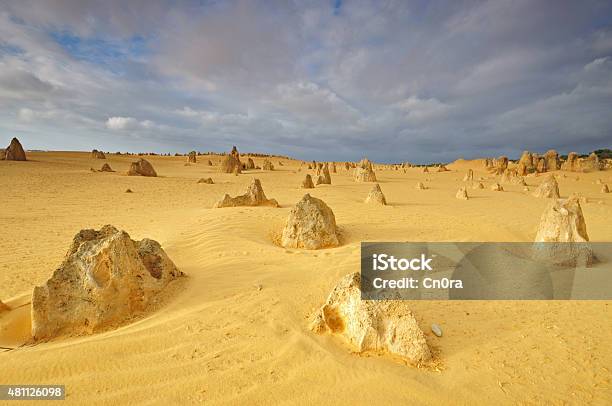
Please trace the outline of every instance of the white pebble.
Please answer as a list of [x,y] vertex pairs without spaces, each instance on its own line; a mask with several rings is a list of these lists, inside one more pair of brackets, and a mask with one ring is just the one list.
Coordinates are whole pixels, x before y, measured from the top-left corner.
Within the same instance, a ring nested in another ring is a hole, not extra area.
[[432,324],[431,329],[434,334],[438,337],[441,337],[443,334],[442,330],[440,326],[436,324]]

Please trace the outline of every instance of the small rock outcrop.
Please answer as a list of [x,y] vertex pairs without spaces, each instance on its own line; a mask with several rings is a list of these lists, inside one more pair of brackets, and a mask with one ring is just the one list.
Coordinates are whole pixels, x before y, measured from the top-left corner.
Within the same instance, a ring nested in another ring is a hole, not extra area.
[[557,199],[560,197],[558,184],[554,176],[552,174],[547,176],[543,182],[539,185],[533,193],[533,196],[540,198],[553,198]]
[[152,165],[145,159],[141,158],[138,161],[132,162],[128,172],[128,176],[138,176],[153,177],[157,177],[157,174]]
[[451,171],[444,165],[440,165],[437,170],[437,172],[442,172]]
[[21,161],[26,161],[26,155],[24,150],[21,144],[17,138],[13,138],[10,143],[8,147],[0,153],[0,160]]
[[422,171],[424,173],[429,173],[429,170],[427,166],[425,166]]
[[610,193],[609,188],[607,184],[603,184],[600,191],[602,192],[600,193]]
[[579,197],[574,195],[567,199],[554,199],[545,210],[540,220],[535,240],[534,248],[536,256],[541,259],[545,259],[560,265],[567,265],[571,266],[592,264],[595,259],[592,251],[588,243],[589,239]]
[[310,174],[307,174],[305,178],[302,183],[301,188],[306,189],[311,189],[315,187],[313,183],[312,178]]
[[376,176],[373,170],[372,164],[366,157],[360,161],[355,170],[354,179],[357,182],[376,182]]
[[197,183],[200,184],[214,184],[214,183],[211,177],[207,177],[209,178],[203,178],[199,179]]
[[387,205],[386,199],[378,183],[376,183],[370,191],[368,195],[365,200],[365,203],[381,205]]
[[321,200],[306,194],[292,209],[289,215],[282,233],[281,240],[281,245],[286,248],[302,248],[311,250],[338,246],[339,242],[335,218],[333,211]]
[[409,302],[398,300],[362,300],[360,288],[360,273],[352,273],[342,278],[330,294],[325,303],[314,315],[310,328],[316,333],[321,334],[328,333],[341,336],[353,346],[359,353],[368,352],[382,352],[401,357],[412,364],[420,364],[429,361],[432,356],[424,335],[409,307]]
[[182,275],[157,242],[149,239],[134,242],[126,232],[117,230],[114,226],[107,225],[99,230],[82,230],[76,235],[62,264],[42,286],[34,287],[31,306],[32,332],[33,339],[44,339],[64,335],[89,334],[124,322],[146,309],[148,305],[156,300],[156,296],[172,281]]
[[0,300],[0,314],[2,313],[10,310],[10,307],[4,303]]
[[100,172],[114,172],[108,163],[106,163],[101,167]]
[[426,188],[422,182],[417,182],[417,184],[415,186],[416,189],[421,190],[425,190]]
[[492,185],[491,188],[492,191],[504,191],[503,187],[500,184],[496,183]]
[[484,189],[484,184],[481,182],[477,182],[479,183],[475,183],[472,187],[474,189]]
[[190,151],[188,155],[188,163],[197,163],[197,155],[196,151]]
[[331,178],[330,171],[329,173],[328,163],[325,163],[318,172],[320,172],[320,175],[317,181],[317,185],[320,184],[330,184],[332,183]]
[[95,159],[106,159],[104,152],[100,151],[96,149],[93,149],[91,153],[91,157]]
[[463,181],[466,182],[470,182],[474,180],[474,174],[472,169],[469,169],[466,175],[464,176]]
[[260,206],[279,207],[278,202],[274,199],[267,199],[260,182],[259,179],[253,179],[250,185],[249,185],[245,194],[232,198],[229,194],[225,194],[222,200],[216,203],[215,207],[218,208],[245,206]]
[[255,164],[252,158],[250,157],[249,157],[245,165],[245,169],[247,170],[251,170],[255,169]]
[[469,199],[466,188],[465,187],[461,187],[457,192],[456,194],[456,198],[462,200],[467,200]]
[[262,169],[266,171],[272,171],[274,170],[274,166],[270,160],[266,159],[265,159],[262,166]]

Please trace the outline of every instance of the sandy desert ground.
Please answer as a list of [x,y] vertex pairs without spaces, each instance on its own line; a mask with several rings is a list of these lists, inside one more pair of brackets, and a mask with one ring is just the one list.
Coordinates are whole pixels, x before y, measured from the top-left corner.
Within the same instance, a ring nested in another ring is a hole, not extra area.
[[[159,178],[129,177],[124,175],[134,157],[109,155],[105,161],[92,159],[89,153],[67,152],[28,153],[28,162],[0,162],[0,298],[15,309],[0,317],[0,346],[14,349],[0,352],[0,382],[22,384],[66,384],[69,404],[185,404],[206,402],[212,404],[518,404],[612,404],[612,307],[609,301],[528,301],[414,302],[411,306],[439,361],[436,368],[415,368],[385,357],[356,355],[336,337],[315,335],[307,328],[310,315],[321,304],[341,276],[359,270],[360,241],[533,241],[539,219],[548,201],[524,193],[519,185],[505,185],[506,192],[485,190],[468,190],[470,201],[456,200],[455,194],[468,167],[474,169],[476,177],[488,176],[482,161],[460,161],[449,165],[450,172],[426,174],[416,167],[403,171],[375,171],[389,207],[368,206],[362,203],[372,184],[353,182],[351,174],[339,166],[332,185],[321,185],[307,192],[324,200],[333,210],[342,235],[341,247],[315,251],[279,248],[271,238],[282,226],[290,209],[306,192],[299,187],[306,171],[297,172],[299,161],[273,158],[276,171],[253,170],[238,176],[220,173],[200,155],[198,164],[185,167],[186,157],[147,157],[159,173]],[[29,340],[29,299],[33,287],[44,282],[59,265],[75,234],[83,228],[98,228],[111,223],[137,239],[148,237],[159,241],[177,266],[189,276],[178,283],[163,307],[130,324],[99,334],[21,346]],[[574,174],[558,179],[562,197],[578,191],[591,200],[582,206],[591,241],[612,241],[612,194],[600,194],[599,177],[612,186],[612,170],[596,173]],[[241,194],[253,177],[259,178],[268,197],[277,199],[281,208],[210,208],[224,193]],[[443,326],[444,336],[439,338],[430,333],[431,322]],[[117,173],[92,173],[107,161]],[[215,185],[196,184],[200,177],[213,177]],[[429,190],[414,190],[417,180],[425,183]],[[540,182],[541,176],[526,178],[530,186]],[[253,158],[259,166],[264,158]]]

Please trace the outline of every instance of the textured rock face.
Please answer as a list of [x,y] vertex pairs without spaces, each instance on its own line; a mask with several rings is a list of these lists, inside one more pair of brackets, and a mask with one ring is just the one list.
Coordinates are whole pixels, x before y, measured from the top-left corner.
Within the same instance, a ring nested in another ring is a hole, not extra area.
[[325,163],[317,172],[321,174],[320,175],[317,181],[317,184],[332,184],[331,177],[327,163]]
[[517,171],[519,176],[525,176],[530,173],[536,172],[536,165],[537,159],[532,153],[528,151],[524,151],[518,163]]
[[231,154],[225,156],[222,160],[220,167],[220,171],[223,173],[232,173],[236,172],[241,173],[241,162],[235,155]]
[[100,171],[103,172],[114,172],[108,163],[106,163],[101,167]]
[[505,156],[501,156],[496,159],[493,159],[489,168],[489,171],[496,174],[502,174],[508,167],[508,158]]
[[0,155],[0,159],[4,160],[19,161],[26,161],[26,155],[24,150],[21,144],[17,138],[13,138],[10,143],[10,144]]
[[555,150],[548,150],[544,155],[545,164],[547,172],[548,171],[555,171],[559,169],[560,167],[560,162],[558,154]]
[[462,200],[467,200],[469,199],[466,188],[464,187],[463,187],[459,189],[456,194],[456,198]]
[[154,301],[157,294],[173,280],[182,275],[157,242],[147,239],[140,241],[131,240],[128,234],[108,225],[99,230],[83,230],[77,234],[63,262],[46,283],[35,288],[32,297],[32,334],[35,339],[50,338],[62,335],[87,334],[124,322],[146,309],[149,304]]
[[370,191],[368,195],[365,200],[365,203],[372,204],[383,205],[387,205],[386,199],[378,183],[376,183]]
[[464,176],[463,181],[467,182],[469,181],[473,181],[474,179],[474,174],[472,169],[469,169],[466,175]]
[[317,249],[339,246],[335,217],[332,210],[321,200],[307,194],[294,206],[289,215],[287,221],[282,233],[281,245],[286,248],[294,248]]
[[262,169],[268,171],[272,171],[274,170],[274,166],[270,160],[266,159],[263,164]]
[[359,163],[356,168],[354,177],[355,181],[360,182],[376,182],[376,176],[373,170],[372,164],[367,158],[363,158]]
[[315,187],[313,183],[312,178],[310,174],[307,174],[303,182],[302,183],[301,188],[307,189],[311,189]]
[[218,208],[245,206],[260,206],[279,207],[278,202],[274,199],[267,199],[260,182],[259,179],[253,179],[245,194],[233,198],[226,194],[224,195],[223,199],[214,206]]
[[567,160],[561,165],[561,169],[565,171],[569,171],[576,172],[581,171],[579,163],[578,154],[574,152],[570,152],[568,155]]
[[188,162],[191,163],[197,163],[197,155],[196,151],[190,151],[188,155]]
[[141,158],[137,161],[132,163],[128,172],[128,176],[137,176],[154,177],[158,176],[152,165],[146,160]]
[[324,305],[315,313],[310,329],[319,334],[328,333],[342,336],[346,340],[359,352],[383,352],[401,357],[414,365],[429,361],[432,356],[424,335],[408,306],[408,302],[399,300],[395,301],[387,300],[361,300],[360,283],[360,273],[354,273],[343,277],[332,291]]
[[560,197],[559,192],[558,183],[553,175],[549,175],[536,189],[533,193],[533,196],[541,198],[554,198],[558,199]]
[[580,162],[580,166],[582,170],[587,172],[594,171],[598,171],[602,169],[602,166],[597,155],[595,153],[591,153],[588,158],[586,158]]
[[546,259],[560,265],[590,265],[596,260],[588,243],[589,239],[579,197],[573,196],[565,200],[561,199],[554,199],[545,210],[541,218],[534,244],[535,253],[538,258]]
[[210,184],[214,184],[213,179],[209,177],[207,178],[203,178],[199,179],[197,183]]

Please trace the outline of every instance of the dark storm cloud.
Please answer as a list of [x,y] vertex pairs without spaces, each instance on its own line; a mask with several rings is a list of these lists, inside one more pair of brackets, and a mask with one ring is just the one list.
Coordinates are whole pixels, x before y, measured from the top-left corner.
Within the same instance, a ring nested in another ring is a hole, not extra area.
[[612,5],[605,1],[470,1],[426,2],[420,1],[266,2],[244,1],[225,2],[151,1],[140,2],[26,1],[0,3],[0,131],[26,132],[36,146],[50,148],[80,148],[93,142],[105,149],[153,149],[171,151],[225,149],[236,143],[243,150],[266,151],[319,159],[359,159],[363,154],[380,161],[443,161],[457,158],[505,154],[516,156],[524,149],[542,151],[551,148],[584,152],[612,144]]

